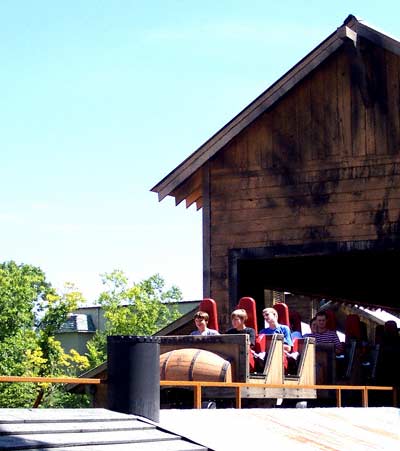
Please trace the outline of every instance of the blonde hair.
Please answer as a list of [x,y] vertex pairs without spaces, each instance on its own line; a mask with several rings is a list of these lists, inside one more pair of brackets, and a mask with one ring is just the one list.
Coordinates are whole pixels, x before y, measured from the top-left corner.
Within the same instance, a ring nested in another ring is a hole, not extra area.
[[246,321],[248,317],[247,313],[245,309],[235,309],[231,314],[231,319],[235,318],[233,317],[238,317],[244,321]]
[[268,313],[272,313],[277,319],[278,317],[278,313],[275,308],[270,307],[266,307],[268,308],[264,308],[262,312],[263,314],[263,315]]

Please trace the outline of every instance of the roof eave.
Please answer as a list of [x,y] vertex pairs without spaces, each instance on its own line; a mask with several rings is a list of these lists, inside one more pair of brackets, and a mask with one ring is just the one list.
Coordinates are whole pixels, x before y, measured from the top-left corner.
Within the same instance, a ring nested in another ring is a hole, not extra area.
[[268,109],[334,52],[346,41],[351,40],[356,46],[358,37],[362,37],[395,53],[400,55],[400,46],[399,42],[367,25],[350,14],[338,29],[329,36],[307,55],[224,126],[151,189],[152,192],[157,192],[159,201],[172,194],[174,190],[197,171],[203,165],[246,127]]
[[353,30],[345,25],[340,27],[304,58],[246,107],[222,128],[151,189],[152,192],[158,193],[159,201],[170,195],[172,191],[197,170],[248,125],[269,108],[280,98],[337,49],[341,46],[344,40],[348,39],[355,40],[357,35]]

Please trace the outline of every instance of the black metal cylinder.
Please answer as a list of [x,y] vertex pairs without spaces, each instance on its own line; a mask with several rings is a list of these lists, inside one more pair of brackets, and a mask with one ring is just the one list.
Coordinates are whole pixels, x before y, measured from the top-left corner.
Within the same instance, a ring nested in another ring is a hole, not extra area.
[[160,403],[160,372],[159,368],[160,354],[160,338],[150,336],[109,336],[107,341],[108,363],[108,406],[110,410],[142,416],[159,423]]

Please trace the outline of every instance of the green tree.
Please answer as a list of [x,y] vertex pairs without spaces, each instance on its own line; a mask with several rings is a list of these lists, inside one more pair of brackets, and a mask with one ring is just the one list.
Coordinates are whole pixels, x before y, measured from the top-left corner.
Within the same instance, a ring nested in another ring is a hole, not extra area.
[[[68,313],[75,309],[79,302],[83,300],[81,295],[72,285],[68,285],[64,294],[58,295],[47,280],[43,271],[37,267],[25,264],[17,264],[12,261],[0,263],[0,374],[18,376],[50,376],[73,375],[78,371],[88,367],[88,361],[75,353],[66,354],[62,349],[60,343],[54,339],[55,332],[66,319]],[[58,392],[62,392],[62,387],[48,384],[39,387],[35,384],[19,383],[0,383],[0,407],[31,407],[37,395],[39,389],[44,398],[45,402],[53,403]]]
[[105,325],[105,330],[97,333],[88,343],[88,355],[91,366],[96,366],[106,361],[106,343],[108,335],[135,335],[140,336],[151,335],[179,317],[179,313],[174,303],[182,300],[182,292],[175,286],[165,290],[165,281],[158,273],[138,283],[129,284],[128,279],[122,271],[115,270],[102,275],[102,282],[106,289],[101,294],[98,301],[104,311]]
[[41,314],[41,318],[36,320],[36,327],[38,343],[42,352],[42,356],[45,361],[40,367],[40,375],[44,376],[51,375],[55,376],[62,375],[75,375],[77,370],[81,370],[88,365],[88,361],[82,360],[77,352],[66,354],[61,347],[61,343],[54,339],[54,336],[57,331],[66,320],[69,313],[77,309],[80,303],[85,302],[82,294],[77,290],[73,284],[67,283],[63,294],[61,295],[50,293],[43,299],[38,302],[38,310]]
[[50,285],[46,280],[45,275],[41,269],[33,266],[23,264],[17,265],[14,261],[0,263],[0,342],[16,333],[16,331],[29,330],[33,328],[35,324],[36,313],[35,310],[46,297],[49,294],[54,292]]

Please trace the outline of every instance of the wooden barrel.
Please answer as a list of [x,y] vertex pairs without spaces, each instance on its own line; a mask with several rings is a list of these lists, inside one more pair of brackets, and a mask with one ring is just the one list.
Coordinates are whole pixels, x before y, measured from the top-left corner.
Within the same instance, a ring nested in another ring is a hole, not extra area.
[[167,352],[160,355],[160,380],[201,381],[228,382],[232,382],[231,363],[215,353],[201,349],[187,348],[185,349],[178,349]]

